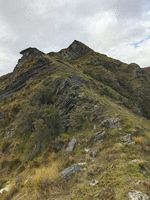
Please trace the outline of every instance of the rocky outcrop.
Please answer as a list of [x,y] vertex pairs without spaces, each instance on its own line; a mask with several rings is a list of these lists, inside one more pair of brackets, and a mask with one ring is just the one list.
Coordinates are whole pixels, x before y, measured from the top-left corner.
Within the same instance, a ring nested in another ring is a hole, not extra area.
[[131,134],[128,134],[122,137],[122,138],[125,142],[127,144],[135,144],[135,143],[132,138]]
[[93,88],[89,81],[79,77],[76,73],[72,73],[74,74],[70,77],[65,79],[61,78],[56,79],[54,84],[53,93],[56,94],[56,99],[54,105],[54,107],[58,109],[59,110],[59,114],[61,118],[61,128],[68,130],[68,129],[70,125],[69,121],[71,112],[78,106],[83,104],[89,101],[89,99],[87,99],[78,95],[79,92],[82,88],[84,84],[89,88]]
[[72,175],[76,172],[80,172],[81,170],[81,168],[79,164],[76,164],[72,166],[67,168],[61,172],[61,175],[60,175],[62,179],[68,180],[71,179]]
[[67,61],[72,60],[78,57],[83,55],[89,51],[91,49],[82,43],[76,40],[74,40],[74,42],[66,49],[64,49],[59,52],[60,56],[60,58],[65,60]]
[[97,133],[95,138],[94,141],[94,142],[101,141],[99,140],[103,141],[101,140],[106,136],[106,132],[104,131],[101,133],[97,132],[99,133]]
[[143,192],[137,191],[133,191],[135,192],[130,192],[128,193],[129,199],[130,200],[150,200],[150,196],[149,198],[146,194],[141,193]]
[[[28,81],[32,78],[36,77],[40,73],[46,69],[51,67],[51,63],[44,57],[43,58],[44,53],[40,51],[35,48],[28,48],[20,53],[24,55],[19,59],[18,63],[11,74],[10,73],[9,78],[6,86],[4,90],[2,91],[0,91],[0,100],[5,97],[10,95],[21,90],[26,86]],[[28,69],[29,65],[31,67]]]
[[107,128],[107,129],[111,129],[118,128],[119,127],[119,123],[118,119],[114,118],[109,118],[111,119],[107,119],[101,122],[101,124]]

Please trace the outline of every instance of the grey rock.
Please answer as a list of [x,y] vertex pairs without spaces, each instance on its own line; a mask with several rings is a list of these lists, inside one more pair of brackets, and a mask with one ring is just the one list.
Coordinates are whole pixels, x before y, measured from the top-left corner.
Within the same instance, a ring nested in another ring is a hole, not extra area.
[[83,149],[86,150],[84,151],[88,153],[90,150],[91,149],[85,149],[87,148]]
[[93,129],[96,130],[96,125],[95,126],[94,124]]
[[139,179],[136,183],[136,184],[140,184],[144,182],[140,180]]
[[95,149],[89,152],[90,157],[95,158],[99,149],[97,146]]
[[11,129],[11,130],[6,132],[4,138],[8,138],[8,137],[13,135],[13,129]]
[[99,131],[95,133],[97,135],[103,132]]
[[150,200],[150,196],[149,198],[146,194],[141,193],[143,192],[137,191],[133,191],[135,192],[129,192],[128,195],[130,200]]
[[101,134],[97,134],[94,140],[94,142],[96,142],[103,139],[105,137],[106,133],[104,130]]
[[135,143],[132,138],[131,134],[128,134],[122,137],[122,138],[126,143],[127,144],[135,144]]
[[118,128],[119,127],[119,123],[118,119],[114,118],[109,118],[111,119],[107,119],[101,122],[101,124],[107,128],[107,129],[111,129]]
[[90,185],[94,186],[94,185],[98,184],[98,181],[96,180],[92,180],[90,183]]
[[137,163],[141,161],[139,159],[135,159],[129,162],[130,163]]
[[96,104],[92,109],[91,112],[94,113],[97,111],[98,107]]
[[73,138],[69,143],[66,149],[67,152],[72,152],[73,151],[77,144],[77,139],[75,138]]
[[67,168],[61,172],[61,175],[60,175],[62,179],[68,180],[71,179],[72,175],[76,172],[80,172],[81,170],[81,168],[79,164],[76,164],[72,166]]

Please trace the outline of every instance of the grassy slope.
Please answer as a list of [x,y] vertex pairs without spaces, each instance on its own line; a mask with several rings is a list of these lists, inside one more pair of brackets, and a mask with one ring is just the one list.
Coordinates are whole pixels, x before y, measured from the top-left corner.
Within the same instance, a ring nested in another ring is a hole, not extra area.
[[[58,61],[53,57],[53,68],[50,74],[44,72],[39,74],[36,79],[31,79],[23,90],[15,94],[9,99],[1,104],[1,113],[7,113],[6,120],[1,120],[0,129],[1,148],[0,163],[0,182],[1,188],[5,187],[7,181],[10,181],[10,191],[1,193],[1,199],[11,199],[15,200],[24,199],[126,199],[128,192],[137,189],[149,195],[150,158],[149,154],[150,150],[150,128],[149,121],[139,117],[130,112],[127,108],[122,107],[117,104],[121,98],[128,103],[128,99],[120,95],[106,84],[103,83],[82,72],[85,70],[84,62],[85,58],[81,57],[73,66],[71,62],[59,61],[60,71],[54,69],[58,65]],[[70,119],[71,128],[67,131],[63,130],[57,130],[58,116],[58,111],[51,106],[55,101],[57,95],[52,93],[55,81],[58,77],[65,78],[70,78],[74,71],[81,77],[89,80],[93,87],[93,89],[88,88],[85,84],[78,93],[81,99],[89,99],[83,104],[78,106],[71,112]],[[52,142],[58,135],[62,136],[60,140],[64,143],[73,138],[74,135],[78,140],[78,144],[73,152],[67,153],[64,148],[60,151],[56,152],[51,148]],[[60,175],[61,171],[70,166],[80,162],[86,162],[85,166],[86,170],[74,175],[68,182],[61,180]],[[101,120],[113,117],[118,118],[120,125],[118,129],[107,129],[101,126]],[[102,143],[95,144],[94,140],[96,132],[104,130],[107,134]],[[85,148],[92,150],[96,147],[100,148],[94,160],[90,158],[89,154],[85,152]],[[133,145],[127,145],[122,139],[123,135],[131,134],[135,144]],[[42,141],[42,147],[32,160],[31,155],[38,141]],[[97,186],[90,186],[90,181],[94,179],[98,180]],[[12,129],[13,135],[6,138],[3,137]],[[101,67],[100,69],[107,75],[111,72]],[[88,176],[86,171],[93,171],[94,176]],[[47,120],[50,121],[54,120],[52,124],[46,124]],[[97,110],[92,112],[95,105],[97,105]],[[139,162],[130,162],[135,159],[139,159]],[[44,101],[41,105],[42,94],[44,97]],[[142,180],[142,184],[137,184],[138,180]],[[51,58],[47,57],[51,62]],[[26,158],[30,155],[30,159]],[[90,70],[91,65],[88,65]]]

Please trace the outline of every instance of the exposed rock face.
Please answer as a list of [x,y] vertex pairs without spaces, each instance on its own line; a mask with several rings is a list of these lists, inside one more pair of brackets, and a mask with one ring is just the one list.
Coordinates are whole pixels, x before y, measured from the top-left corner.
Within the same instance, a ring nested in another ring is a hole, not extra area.
[[120,127],[119,126],[119,124],[118,119],[114,118],[109,118],[111,119],[107,119],[103,121],[102,120],[102,125],[106,127],[108,129],[112,129]]
[[132,200],[150,200],[150,196],[149,198],[146,194],[141,193],[143,192],[137,191],[133,191],[135,192],[129,192],[128,196],[129,194],[129,199]]
[[[90,100],[81,97],[80,98],[78,94],[80,89],[82,89],[83,84],[85,84],[88,86],[86,87],[92,88],[91,84],[84,79],[81,78],[76,75],[78,74],[73,73],[73,77],[64,79],[60,78],[56,79],[54,89],[53,88],[53,93],[56,94],[56,100],[54,104],[54,105],[58,110],[59,108],[59,114],[61,118],[62,123],[61,124],[61,128],[63,128],[67,130],[70,125],[69,123],[70,113],[79,105],[81,105]],[[74,88],[74,90],[73,91],[69,89],[73,86]]]
[[31,57],[35,57],[34,58],[38,56],[39,57],[43,55],[44,55],[44,53],[35,48],[30,48],[32,47],[28,48],[20,52],[20,54],[24,55],[21,57],[22,58],[18,60],[18,63],[14,69],[13,73],[14,71],[13,76],[14,76],[19,69],[23,67],[24,67],[25,62]]
[[[48,66],[51,64],[43,57],[44,53],[35,48],[29,48],[21,52],[23,55],[14,69],[14,70],[9,76],[9,80],[6,86],[4,91],[0,91],[0,100],[4,97],[19,91],[23,89],[26,85],[30,78],[35,78],[33,77],[37,76],[40,71],[43,71],[43,68]],[[28,70],[26,70],[27,66],[25,65],[33,66]],[[33,65],[34,62],[34,67]]]
[[90,50],[90,48],[80,42],[75,40],[67,49],[64,49],[60,51],[60,57],[65,60],[67,61],[72,60],[80,56],[81,56]]
[[72,175],[76,172],[80,172],[81,170],[81,168],[79,164],[76,164],[72,166],[67,168],[61,172],[61,175],[60,175],[62,179],[68,180],[71,179]]

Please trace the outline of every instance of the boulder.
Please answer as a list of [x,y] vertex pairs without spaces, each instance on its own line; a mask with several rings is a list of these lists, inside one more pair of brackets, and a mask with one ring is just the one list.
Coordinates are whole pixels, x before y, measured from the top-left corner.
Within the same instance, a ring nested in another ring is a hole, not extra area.
[[73,151],[77,144],[77,139],[75,138],[73,138],[69,143],[66,149],[67,152],[72,152]]
[[72,175],[76,172],[80,172],[81,170],[81,168],[79,164],[76,164],[72,166],[67,168],[61,172],[61,175],[60,175],[62,179],[68,180],[71,179]]
[[135,143],[132,138],[131,134],[128,134],[122,137],[122,138],[126,143],[127,144],[135,144]]
[[141,193],[143,192],[137,191],[133,191],[135,192],[129,192],[128,195],[130,200],[150,200],[150,196],[149,198],[146,194]]
[[111,129],[118,128],[119,127],[119,123],[118,119],[114,118],[109,118],[111,119],[107,119],[101,122],[101,124],[107,128],[107,129]]

